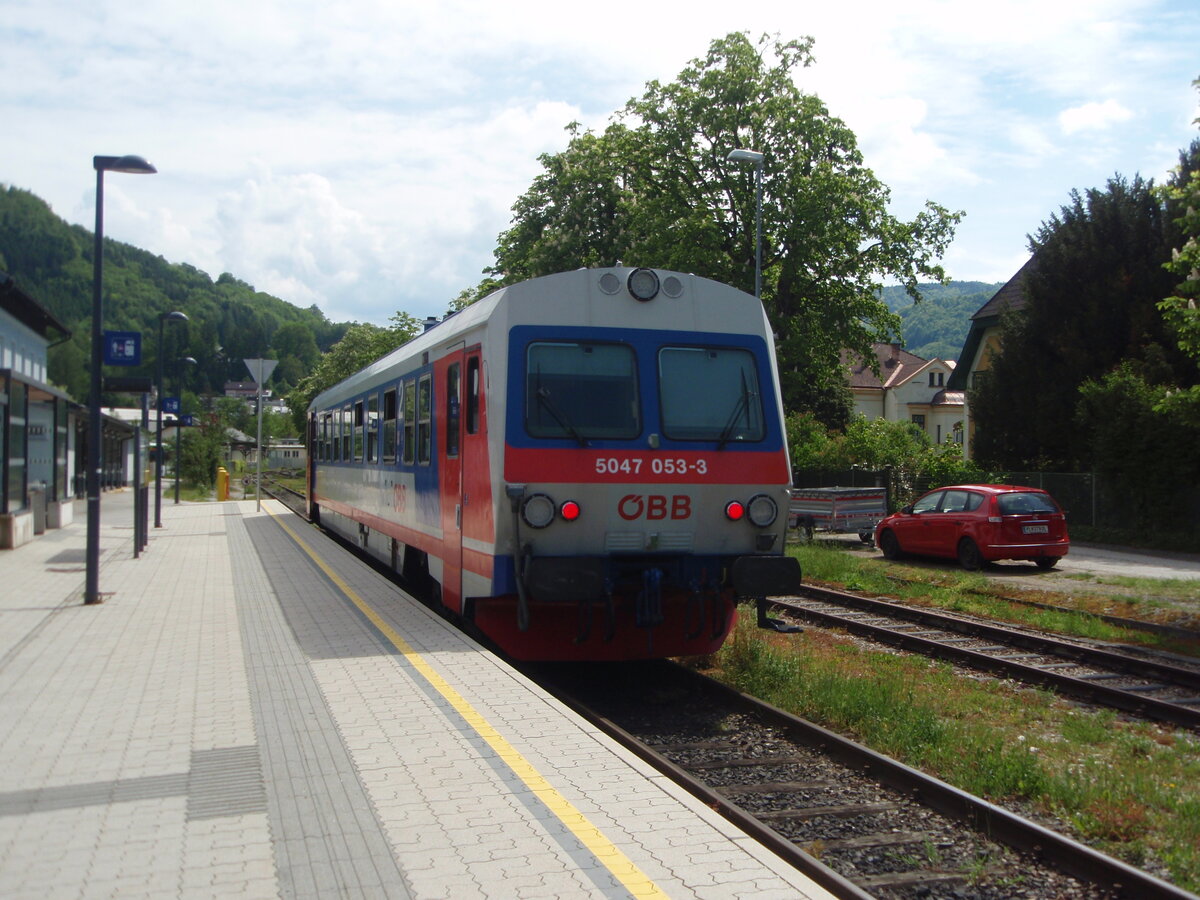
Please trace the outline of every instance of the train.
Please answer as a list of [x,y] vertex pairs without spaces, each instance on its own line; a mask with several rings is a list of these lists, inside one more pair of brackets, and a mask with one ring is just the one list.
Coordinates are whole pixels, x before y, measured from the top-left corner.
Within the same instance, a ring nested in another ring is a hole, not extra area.
[[703,277],[653,268],[617,266],[558,273],[505,286],[461,310],[427,322],[425,332],[314,398],[308,410],[308,516],[410,583],[427,585],[435,602],[513,659],[525,661],[617,661],[710,654],[720,648],[735,623],[739,601],[758,600],[762,625],[764,598],[794,593],[800,581],[799,563],[785,553],[790,471],[773,336],[761,302],[747,293]]

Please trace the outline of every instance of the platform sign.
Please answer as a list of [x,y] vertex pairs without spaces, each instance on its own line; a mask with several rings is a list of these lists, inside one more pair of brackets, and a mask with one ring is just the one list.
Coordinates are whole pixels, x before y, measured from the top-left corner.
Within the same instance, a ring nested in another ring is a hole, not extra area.
[[182,427],[193,427],[195,424],[195,420],[193,414],[185,414],[180,417],[179,422]]
[[135,366],[141,364],[141,332],[104,331],[104,364],[111,365]]
[[180,412],[180,399],[177,397],[168,397],[164,396],[162,399],[162,412],[178,415]]

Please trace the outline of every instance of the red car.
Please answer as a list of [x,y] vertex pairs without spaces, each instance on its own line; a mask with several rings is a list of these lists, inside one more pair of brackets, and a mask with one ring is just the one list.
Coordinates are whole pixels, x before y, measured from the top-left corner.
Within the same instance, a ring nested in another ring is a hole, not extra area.
[[1064,513],[1048,492],[1037,488],[1007,485],[957,485],[944,487],[928,492],[914,503],[881,520],[875,528],[875,541],[887,559],[896,559],[907,553],[954,558],[967,570],[978,569],[983,563],[1001,559],[1033,560],[1041,569],[1051,569],[1069,550],[1069,537]]

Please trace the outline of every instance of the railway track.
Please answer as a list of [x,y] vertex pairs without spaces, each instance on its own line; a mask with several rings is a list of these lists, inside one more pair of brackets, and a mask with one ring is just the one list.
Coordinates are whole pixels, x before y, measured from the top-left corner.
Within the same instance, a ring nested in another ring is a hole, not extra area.
[[1042,897],[1076,900],[1104,897],[1193,898],[1188,892],[819,727],[669,662],[600,669],[591,666],[525,667],[528,673],[585,717],[841,898],[981,898]]
[[[1176,625],[1153,622],[1053,605],[1027,599],[1008,596],[1001,596],[991,591],[971,590],[966,592],[978,596],[1039,610],[1063,614],[1088,616],[1122,629],[1147,632],[1169,638],[1187,641],[1200,641],[1200,631]],[[927,585],[927,582],[920,582],[895,576],[888,576],[889,580],[904,585]]]
[[264,475],[261,483],[261,487],[264,494],[271,496],[283,503],[292,511],[306,519],[308,515],[306,501],[306,497],[304,493],[293,489],[272,478],[268,475]]
[[1139,716],[1191,728],[1200,728],[1200,666],[1173,663],[1005,627],[1001,625],[809,585],[798,598],[774,601],[776,610],[796,619],[829,628],[839,628],[857,636],[1018,681],[1048,687],[1064,695]]

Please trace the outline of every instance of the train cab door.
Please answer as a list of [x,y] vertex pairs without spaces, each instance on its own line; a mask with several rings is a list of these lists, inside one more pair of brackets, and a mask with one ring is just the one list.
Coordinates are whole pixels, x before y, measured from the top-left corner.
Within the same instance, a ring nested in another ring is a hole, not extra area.
[[440,456],[439,460],[442,521],[442,604],[457,612],[462,611],[462,526],[463,504],[462,415],[462,385],[464,354],[461,349],[446,355],[437,366],[441,397],[439,415],[444,427],[439,435]]
[[468,593],[467,582],[472,578],[490,583],[492,555],[482,550],[494,541],[481,348],[475,345],[449,354],[439,364],[439,377],[443,391],[441,413],[444,429],[441,434],[439,466],[441,470],[443,553],[442,602],[452,610],[465,613],[463,598]]
[[463,545],[464,596],[490,596],[492,589],[495,535],[492,499],[493,489],[488,452],[487,417],[481,346],[475,345],[465,350],[462,384],[463,397],[461,423],[462,507],[462,526],[460,534]]

